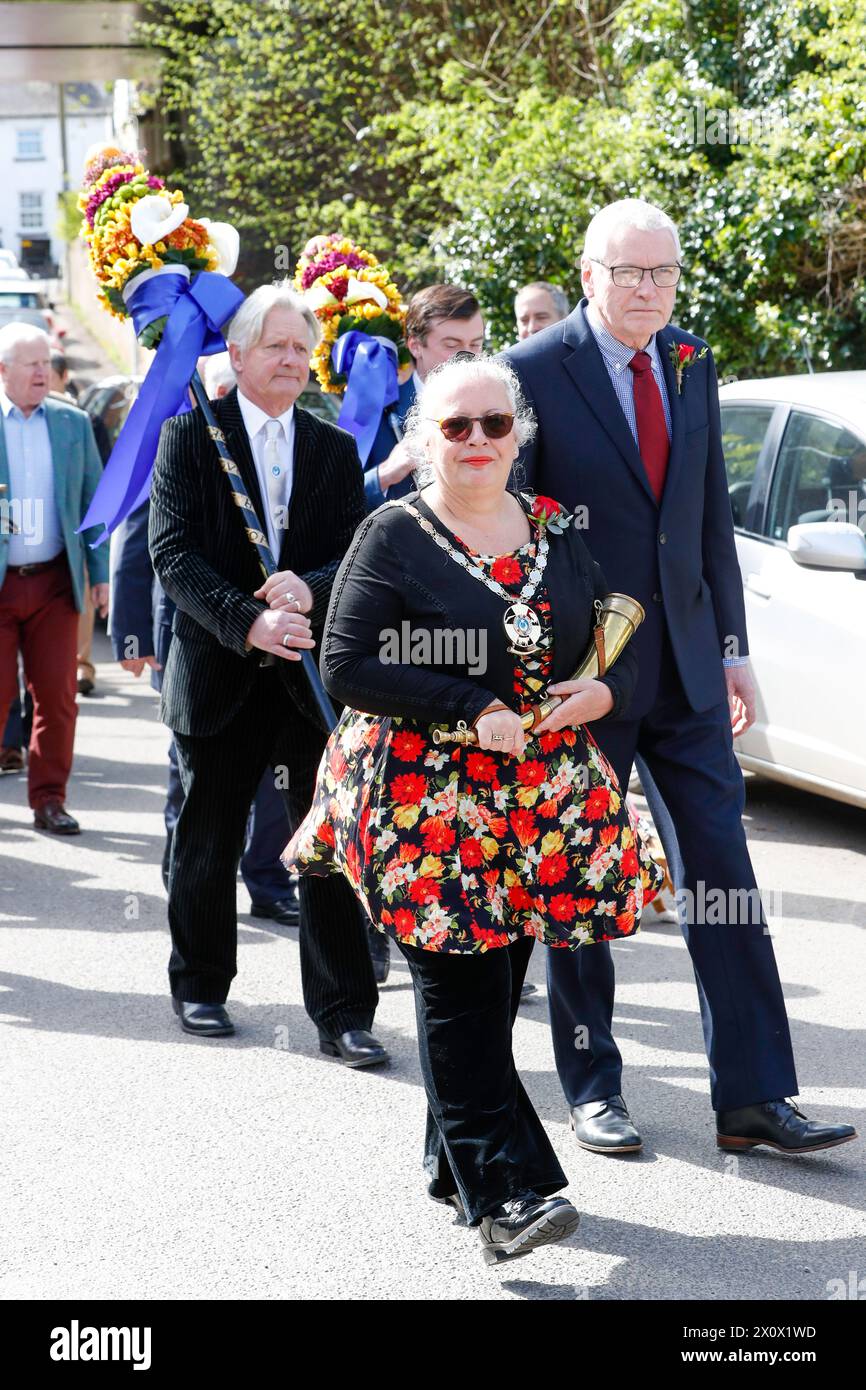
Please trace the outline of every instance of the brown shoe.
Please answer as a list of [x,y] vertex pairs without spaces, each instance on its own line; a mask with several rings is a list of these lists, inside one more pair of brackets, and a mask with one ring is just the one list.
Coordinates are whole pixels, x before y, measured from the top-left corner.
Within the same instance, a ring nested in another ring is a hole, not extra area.
[[68,814],[60,801],[47,801],[34,811],[34,827],[57,834],[66,835],[80,834],[80,825],[72,816]]
[[94,680],[86,676],[82,676],[77,679],[77,687],[78,693],[85,697],[91,695],[95,688],[95,684]]
[[15,748],[3,747],[0,751],[0,775],[21,773],[24,769],[24,758],[23,751]]

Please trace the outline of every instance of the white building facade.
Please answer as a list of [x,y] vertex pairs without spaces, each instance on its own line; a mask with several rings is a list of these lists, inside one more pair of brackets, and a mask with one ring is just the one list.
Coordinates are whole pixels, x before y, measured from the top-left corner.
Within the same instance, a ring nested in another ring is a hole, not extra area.
[[[39,274],[50,274],[49,265],[61,266],[64,259],[65,244],[57,229],[60,218],[59,198],[64,186],[59,88],[47,81],[17,84],[4,83],[0,89],[0,247],[12,250],[21,264]],[[106,88],[90,83],[70,83],[64,85],[64,97],[68,187],[75,191],[80,185],[86,151],[94,143],[112,139],[112,97]]]

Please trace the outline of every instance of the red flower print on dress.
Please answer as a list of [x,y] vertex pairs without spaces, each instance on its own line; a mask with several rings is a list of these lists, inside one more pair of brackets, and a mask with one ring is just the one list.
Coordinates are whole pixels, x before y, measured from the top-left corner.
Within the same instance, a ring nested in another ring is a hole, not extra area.
[[585,916],[592,912],[596,905],[596,899],[591,897],[582,897],[577,900],[575,905],[578,915]]
[[547,779],[547,768],[544,762],[537,760],[527,760],[517,767],[516,773],[518,781],[524,786],[537,787]]
[[335,845],[335,834],[333,826],[329,821],[323,821],[317,829],[316,833],[318,838],[333,848]]
[[542,752],[547,753],[554,751],[563,743],[563,733],[560,731],[554,731],[548,732],[539,736],[539,744]]
[[348,765],[346,759],[338,745],[334,745],[329,761],[329,768],[334,777],[338,781],[342,781],[345,777]]
[[403,908],[398,908],[394,915],[394,925],[398,934],[403,937],[408,937],[412,935],[415,929],[415,919],[413,913],[407,909]]
[[610,793],[605,787],[599,787],[592,790],[587,799],[585,811],[586,819],[591,821],[600,819],[607,813],[610,801]]
[[433,854],[445,853],[453,847],[456,837],[454,829],[440,816],[433,816],[422,822],[420,826],[421,835],[423,836],[425,852]]
[[532,909],[534,904],[534,900],[524,886],[518,883],[511,886],[508,890],[508,897],[510,905],[517,910],[526,909]]
[[467,756],[466,765],[467,776],[471,780],[480,782],[493,783],[497,778],[497,765],[494,759],[485,753],[472,752]]
[[529,810],[521,809],[511,813],[510,822],[512,828],[517,836],[520,843],[525,847],[531,846],[538,839],[540,832],[534,814]]
[[483,863],[484,857],[480,842],[474,838],[468,838],[460,842],[460,856],[462,865],[467,868],[479,867]]
[[623,852],[620,868],[622,877],[636,876],[639,870],[639,863],[637,854],[634,849],[630,849]]
[[418,774],[407,774],[398,775],[391,783],[391,795],[394,801],[399,804],[410,805],[420,802],[426,791],[426,781],[424,777]]
[[562,853],[555,853],[541,859],[538,869],[538,876],[539,882],[545,885],[555,884],[563,879],[567,873],[568,863],[566,855]]
[[427,876],[416,878],[409,884],[408,895],[411,901],[420,904],[426,904],[439,901],[441,897],[441,883]]
[[517,583],[522,577],[521,567],[517,559],[512,555],[502,555],[497,558],[491,568],[490,572],[493,579],[502,584],[509,585]]
[[346,868],[352,883],[358,885],[361,875],[361,870],[358,852],[357,848],[355,844],[349,843],[346,849]]
[[556,920],[568,922],[574,918],[576,909],[575,901],[573,895],[569,893],[562,893],[553,896],[550,901],[549,908],[550,913]]
[[473,919],[470,923],[470,930],[473,937],[485,943],[489,946],[496,947],[507,945],[509,940],[507,934],[498,932],[492,929],[480,927]]
[[414,762],[420,757],[425,748],[425,741],[420,734],[403,730],[394,733],[391,746],[395,757],[403,761]]

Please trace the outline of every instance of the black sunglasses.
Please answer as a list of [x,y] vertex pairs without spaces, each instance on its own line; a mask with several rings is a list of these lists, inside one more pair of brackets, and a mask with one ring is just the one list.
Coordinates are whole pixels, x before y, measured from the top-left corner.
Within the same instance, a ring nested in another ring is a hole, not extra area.
[[479,417],[460,415],[434,420],[443,434],[449,442],[466,442],[472,433],[472,423],[479,422],[485,436],[490,439],[501,439],[507,436],[513,428],[514,414],[495,411],[489,411]]

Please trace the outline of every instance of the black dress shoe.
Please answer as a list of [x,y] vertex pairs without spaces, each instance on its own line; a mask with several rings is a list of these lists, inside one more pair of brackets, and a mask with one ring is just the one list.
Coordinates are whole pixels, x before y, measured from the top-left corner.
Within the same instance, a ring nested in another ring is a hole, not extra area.
[[85,676],[77,679],[77,687],[78,691],[81,695],[86,697],[91,695],[95,688],[95,682],[90,678]]
[[388,936],[371,926],[368,929],[368,941],[374,976],[377,985],[383,984],[387,981],[390,971],[391,963],[390,942]]
[[286,898],[268,903],[251,905],[251,915],[255,917],[272,919],[285,926],[294,927],[299,926],[299,904],[295,898]]
[[521,1004],[528,998],[535,994],[537,991],[537,986],[531,982],[524,982],[521,988],[520,999]]
[[34,828],[46,830],[52,833],[63,835],[75,835],[81,833],[79,823],[66,810],[61,801],[48,801],[34,811]]
[[570,1202],[560,1197],[543,1198],[534,1192],[528,1192],[507,1201],[482,1218],[480,1229],[484,1262],[494,1264],[528,1254],[540,1246],[561,1240],[574,1232],[579,1225],[579,1214]]
[[186,1001],[181,1001],[173,997],[172,1004],[174,1011],[179,1018],[183,1030],[200,1037],[218,1037],[232,1035],[235,1031],[234,1025],[224,1005]]
[[637,1152],[642,1149],[642,1139],[631,1120],[622,1096],[615,1095],[609,1097],[577,1105],[571,1108],[570,1122],[579,1146],[591,1152],[614,1154]]
[[368,1030],[349,1030],[335,1039],[320,1039],[320,1050],[328,1056],[339,1057],[347,1067],[358,1068],[379,1065],[387,1061],[390,1055]]
[[727,1150],[745,1150],[764,1144],[784,1153],[807,1153],[832,1147],[851,1141],[857,1137],[856,1131],[852,1126],[844,1124],[831,1125],[809,1120],[792,1102],[782,1099],[717,1113],[717,1146]]

